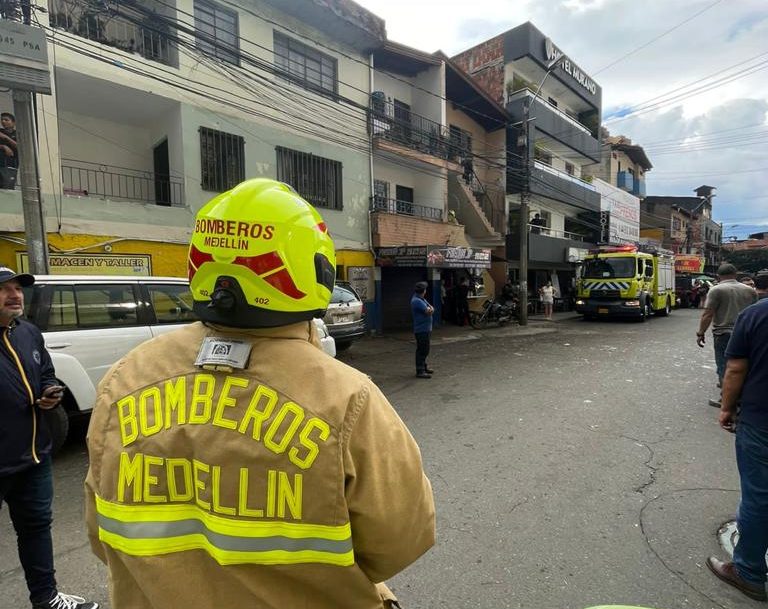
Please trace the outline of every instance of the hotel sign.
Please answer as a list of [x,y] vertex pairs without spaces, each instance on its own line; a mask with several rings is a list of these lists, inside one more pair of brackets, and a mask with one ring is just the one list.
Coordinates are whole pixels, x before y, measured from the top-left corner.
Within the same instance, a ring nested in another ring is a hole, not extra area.
[[568,57],[564,57],[564,53],[552,42],[550,38],[545,38],[544,44],[545,48],[545,56],[548,62],[558,61],[559,59],[564,58],[560,64],[561,69],[577,82],[581,86],[593,95],[596,95],[597,86],[593,80],[574,63]]

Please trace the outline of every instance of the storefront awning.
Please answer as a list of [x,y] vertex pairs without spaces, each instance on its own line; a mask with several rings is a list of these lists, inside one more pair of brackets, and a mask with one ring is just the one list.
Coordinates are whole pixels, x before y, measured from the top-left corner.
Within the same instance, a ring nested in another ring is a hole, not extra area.
[[425,245],[427,246],[412,246],[382,247],[376,249],[376,266],[405,267],[419,267],[457,269],[491,269],[491,248],[472,248],[457,246]]

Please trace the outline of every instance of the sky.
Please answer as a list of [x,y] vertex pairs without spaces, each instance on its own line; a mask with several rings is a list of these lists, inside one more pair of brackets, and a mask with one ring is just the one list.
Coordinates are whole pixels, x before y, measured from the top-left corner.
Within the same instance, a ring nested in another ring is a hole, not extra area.
[[603,123],[613,135],[623,134],[644,147],[654,168],[646,176],[647,195],[694,196],[693,189],[704,184],[717,187],[713,219],[724,224],[724,237],[746,237],[747,233],[768,230],[768,2],[762,0],[488,0],[357,0],[361,5],[386,20],[388,38],[430,53],[439,49],[451,56],[529,20],[603,88]]

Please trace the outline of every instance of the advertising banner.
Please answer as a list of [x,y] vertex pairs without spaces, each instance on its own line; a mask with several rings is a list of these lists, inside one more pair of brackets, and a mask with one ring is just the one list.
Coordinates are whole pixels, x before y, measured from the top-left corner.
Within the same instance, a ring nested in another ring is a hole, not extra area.
[[593,184],[601,196],[601,224],[603,228],[607,226],[602,238],[610,244],[636,244],[640,238],[640,199],[599,179],[594,179]]
[[704,257],[693,255],[675,255],[675,269],[676,273],[687,273],[698,274],[703,273],[704,267]]
[[376,265],[381,266],[441,268],[452,269],[491,269],[491,248],[471,248],[459,246],[429,245],[427,246],[407,246],[378,248],[376,252]]

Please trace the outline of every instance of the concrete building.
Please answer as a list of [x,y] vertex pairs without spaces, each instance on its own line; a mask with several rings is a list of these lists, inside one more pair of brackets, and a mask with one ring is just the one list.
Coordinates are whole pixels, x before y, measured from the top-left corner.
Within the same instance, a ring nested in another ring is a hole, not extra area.
[[410,296],[417,281],[429,281],[431,288],[431,298],[440,313],[442,287],[450,290],[460,276],[481,276],[491,268],[491,248],[504,246],[506,219],[504,193],[506,112],[443,54],[429,54],[389,41],[373,53],[373,92],[371,98],[371,126],[373,157],[374,193],[371,203],[372,244],[376,253],[376,301],[372,311],[376,328],[384,331],[411,325]]
[[[486,90],[495,101],[505,106],[511,122],[507,132],[508,177],[507,189],[510,212],[510,228],[506,248],[508,264],[514,279],[519,267],[519,231],[531,231],[529,242],[529,286],[534,289],[551,277],[566,293],[574,276],[576,263],[600,236],[601,195],[583,168],[600,162],[600,146],[601,88],[577,64],[531,23],[525,23],[454,56],[454,61]],[[531,216],[520,226],[519,212],[520,196],[526,188],[531,194]],[[529,117],[529,143],[525,140],[522,124]],[[531,227],[530,219],[538,213],[537,226]]]
[[661,242],[662,246],[677,253],[700,255],[704,260],[704,271],[713,273],[721,262],[722,234],[722,226],[712,219],[712,210],[715,187],[703,185],[695,189],[696,196],[691,197],[671,196],[648,196],[643,199],[641,205],[641,238],[650,238]]
[[585,172],[641,199],[646,196],[646,188],[645,175],[653,167],[642,146],[632,143],[632,140],[622,135],[612,136],[603,127],[601,153],[601,163],[584,167]]
[[[371,53],[386,41],[384,21],[349,0],[255,0],[246,4],[208,0],[146,0],[114,5],[63,0],[48,0],[37,15],[49,22],[48,37],[55,96],[38,96],[38,124],[42,191],[46,206],[48,234],[56,272],[83,271],[185,275],[186,250],[194,213],[212,197],[246,178],[265,176],[289,182],[322,212],[337,245],[340,276],[345,279],[347,270],[365,268],[372,279],[374,258],[370,249],[369,204],[372,188],[367,110],[371,91]],[[23,265],[25,247],[20,191],[0,191],[0,260],[14,266]],[[10,98],[0,97],[1,110],[9,110]]]

